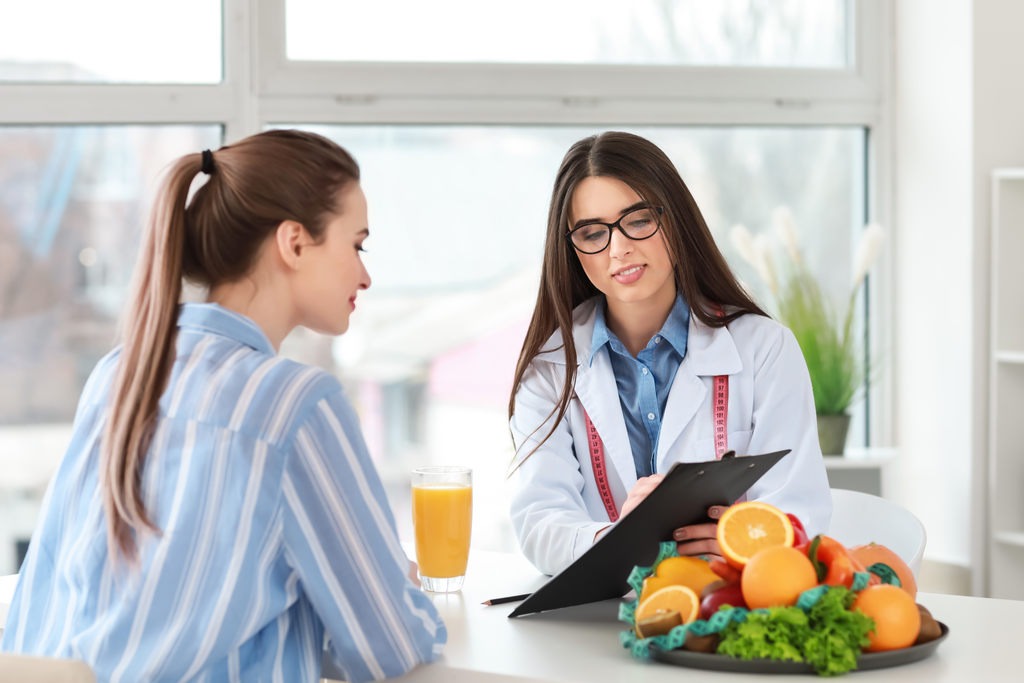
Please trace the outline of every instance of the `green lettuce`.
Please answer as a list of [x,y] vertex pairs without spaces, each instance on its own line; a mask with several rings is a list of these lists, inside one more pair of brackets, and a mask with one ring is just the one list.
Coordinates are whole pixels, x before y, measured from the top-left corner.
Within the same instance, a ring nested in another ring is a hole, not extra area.
[[831,587],[808,612],[813,634],[803,645],[805,660],[814,667],[820,675],[838,675],[856,668],[860,652],[869,642],[867,635],[875,626],[874,620],[859,611],[849,611],[856,594],[843,587]]
[[808,663],[822,676],[838,675],[856,668],[857,660],[863,646],[868,643],[867,633],[874,628],[874,621],[861,613],[848,610],[856,594],[843,587],[830,587],[812,607],[805,611],[797,607],[776,607],[750,612],[745,622],[731,624],[723,631],[717,653],[744,659],[768,659]]

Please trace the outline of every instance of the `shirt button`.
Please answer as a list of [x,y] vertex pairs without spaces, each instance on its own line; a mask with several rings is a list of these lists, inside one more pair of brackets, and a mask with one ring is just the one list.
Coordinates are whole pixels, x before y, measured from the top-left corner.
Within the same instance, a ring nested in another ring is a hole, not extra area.
[[642,368],[642,373],[643,375],[647,375],[648,373],[648,369],[646,368]]
[[655,419],[655,415],[652,411],[651,413],[648,413],[647,416],[648,419],[653,421]]
[[661,340],[661,338],[660,336],[656,336],[654,340],[655,344],[660,344]]

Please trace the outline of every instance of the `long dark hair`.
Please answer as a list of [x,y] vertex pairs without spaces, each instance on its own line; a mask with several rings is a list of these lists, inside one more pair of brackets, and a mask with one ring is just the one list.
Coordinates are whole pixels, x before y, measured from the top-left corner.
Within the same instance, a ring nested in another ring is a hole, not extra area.
[[534,451],[549,438],[565,414],[573,394],[577,363],[577,354],[572,333],[572,312],[577,305],[599,293],[586,275],[572,247],[564,237],[571,224],[570,210],[573,193],[583,179],[596,176],[615,178],[627,184],[645,201],[664,208],[661,220],[663,234],[674,268],[676,286],[698,319],[709,326],[720,327],[747,313],[767,315],[743,290],[717,246],[697,205],[678,171],[665,153],[651,142],[634,134],[612,131],[582,139],[571,146],[559,167],[551,197],[540,285],[534,310],[516,368],[508,410],[511,419],[515,408],[515,397],[528,367],[554,332],[560,330],[565,357],[565,379],[559,400],[549,416],[556,416],[551,429]]
[[[145,508],[141,493],[141,473],[155,426],[159,402],[173,366],[178,309],[184,279],[206,288],[239,280],[249,272],[263,243],[284,220],[296,220],[318,242],[322,240],[329,216],[340,212],[339,192],[360,178],[358,165],[346,151],[329,139],[303,131],[275,130],[254,135],[215,151],[185,155],[172,164],[158,192],[136,266],[122,334],[123,346],[110,396],[109,413],[101,446],[104,501],[111,554],[134,559],[136,551],[134,534],[145,530],[158,531]],[[186,206],[192,182],[202,170],[210,175]]]

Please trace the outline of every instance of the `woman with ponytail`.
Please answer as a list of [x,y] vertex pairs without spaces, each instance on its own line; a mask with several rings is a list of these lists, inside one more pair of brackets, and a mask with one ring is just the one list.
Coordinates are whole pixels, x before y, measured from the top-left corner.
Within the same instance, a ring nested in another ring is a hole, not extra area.
[[[101,681],[319,681],[324,649],[349,682],[395,677],[437,657],[446,638],[445,628],[399,545],[394,519],[351,407],[338,381],[326,372],[276,356],[282,340],[298,325],[336,336],[346,331],[358,293],[371,285],[360,255],[368,234],[367,209],[356,162],[339,145],[312,133],[285,130],[263,132],[217,150],[186,155],[173,164],[158,196],[141,250],[120,345],[97,364],[81,396],[70,445],[47,492],[40,521],[21,572],[0,649],[86,661]],[[206,289],[206,303],[180,304],[184,280]],[[189,195],[197,176],[206,181]]]

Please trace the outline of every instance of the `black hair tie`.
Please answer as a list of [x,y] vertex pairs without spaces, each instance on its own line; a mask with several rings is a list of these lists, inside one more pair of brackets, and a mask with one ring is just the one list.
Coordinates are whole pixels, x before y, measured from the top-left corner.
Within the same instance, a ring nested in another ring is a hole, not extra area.
[[202,155],[201,172],[208,175],[212,174],[214,170],[214,166],[213,153],[208,149],[202,151]]

